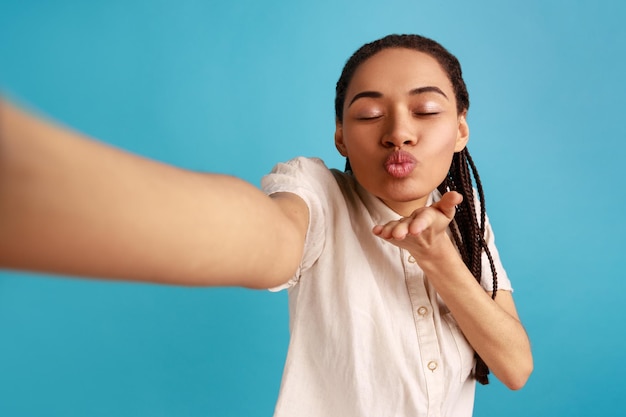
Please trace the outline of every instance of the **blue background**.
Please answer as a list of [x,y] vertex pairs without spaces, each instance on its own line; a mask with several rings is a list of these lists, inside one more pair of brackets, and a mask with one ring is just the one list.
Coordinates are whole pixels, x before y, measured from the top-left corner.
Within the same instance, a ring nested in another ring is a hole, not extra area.
[[[255,184],[275,163],[298,155],[321,156],[331,166],[344,166],[334,148],[333,86],[346,59],[359,45],[389,33],[420,33],[439,40],[461,59],[470,93],[471,149],[485,184],[488,208],[502,257],[514,284],[519,310],[534,345],[535,371],[524,390],[512,393],[497,382],[477,389],[476,416],[623,416],[625,313],[623,259],[626,223],[621,213],[625,200],[623,163],[626,147],[624,122],[626,3],[619,1],[351,1],[167,1],[110,0],[105,2],[22,0],[0,0],[0,87],[13,99],[103,141],[146,156],[191,169],[235,174]],[[5,271],[0,273],[0,416],[269,416],[273,411],[288,341],[287,295],[233,288],[197,289],[71,279]]]

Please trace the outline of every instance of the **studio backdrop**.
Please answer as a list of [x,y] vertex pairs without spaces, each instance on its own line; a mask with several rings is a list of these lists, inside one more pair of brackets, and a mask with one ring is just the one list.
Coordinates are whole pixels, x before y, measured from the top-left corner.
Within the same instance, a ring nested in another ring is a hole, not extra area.
[[[626,153],[626,135],[624,127],[626,3],[619,1],[427,1],[423,0],[297,1],[152,1],[0,0],[0,88],[6,97],[32,111],[122,149],[188,169],[236,175],[256,185],[275,164],[301,155],[322,157],[330,167],[343,168],[343,161],[334,148],[334,86],[345,60],[359,45],[390,33],[419,33],[436,39],[460,58],[470,93],[470,149],[479,168],[500,253],[514,287],[518,309],[532,341],[536,368],[525,389],[512,393],[496,381],[477,389],[475,416],[542,417],[567,416],[623,416],[626,277],[623,266],[626,233],[623,158]],[[271,416],[276,399],[289,338],[286,294],[231,288],[189,288],[87,280],[5,270],[0,272],[0,415],[14,417]]]

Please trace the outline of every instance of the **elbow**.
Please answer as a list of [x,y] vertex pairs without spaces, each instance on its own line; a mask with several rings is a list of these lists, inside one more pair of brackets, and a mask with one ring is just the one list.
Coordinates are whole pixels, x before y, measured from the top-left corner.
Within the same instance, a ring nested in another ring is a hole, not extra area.
[[526,374],[528,375],[517,377],[515,378],[505,382],[505,386],[511,390],[515,391],[518,390],[522,389],[525,385],[527,381],[530,374]]
[[511,390],[519,390],[523,388],[528,380],[533,370],[533,364],[531,358],[527,363],[522,365],[516,366],[514,370],[510,374],[500,380],[505,386]]

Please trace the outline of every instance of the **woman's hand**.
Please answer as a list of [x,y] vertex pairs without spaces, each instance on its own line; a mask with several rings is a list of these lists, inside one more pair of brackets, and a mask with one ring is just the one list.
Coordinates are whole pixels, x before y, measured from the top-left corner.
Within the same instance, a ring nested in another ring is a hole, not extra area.
[[445,193],[439,201],[428,207],[424,207],[416,210],[409,216],[388,223],[384,225],[378,225],[373,228],[373,233],[395,245],[408,250],[417,260],[431,253],[433,249],[442,248],[442,243],[450,243],[446,232],[450,223],[453,219],[456,211],[456,206],[462,202],[463,198],[461,194],[453,191]]

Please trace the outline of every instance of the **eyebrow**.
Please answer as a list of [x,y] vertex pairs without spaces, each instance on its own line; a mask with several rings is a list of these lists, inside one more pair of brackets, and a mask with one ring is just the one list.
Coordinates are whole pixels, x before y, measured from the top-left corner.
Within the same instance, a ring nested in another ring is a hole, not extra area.
[[[434,86],[423,86],[425,87],[420,87],[413,89],[409,91],[409,95],[417,95],[429,92],[433,92],[439,94],[448,99],[447,95],[438,87]],[[366,97],[373,98],[379,98],[384,97],[382,93],[375,91],[364,91],[355,95],[349,103],[348,107],[354,103],[357,99]]]
[[421,93],[432,92],[437,93],[448,99],[447,95],[438,87],[434,86],[424,86],[426,87],[421,87],[411,90],[409,94],[412,95],[423,94]]

